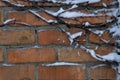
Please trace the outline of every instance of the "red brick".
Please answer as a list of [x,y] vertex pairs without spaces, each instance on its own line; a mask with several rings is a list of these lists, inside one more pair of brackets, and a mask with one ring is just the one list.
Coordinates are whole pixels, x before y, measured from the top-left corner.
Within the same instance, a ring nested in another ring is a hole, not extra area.
[[[31,25],[38,26],[43,26],[50,25],[48,23],[37,17],[33,14],[28,12],[9,12],[8,17],[10,19],[15,18],[16,20],[16,22],[23,22]],[[42,12],[39,14],[43,17],[44,17],[49,20],[50,19],[55,20],[55,18],[43,12]],[[18,24],[14,24],[14,26],[20,26]],[[19,16],[18,17],[18,15],[19,15]],[[24,17],[24,18],[23,19],[23,17]]]
[[[87,6],[91,6],[91,7],[93,6],[97,7],[98,6],[103,6],[103,2],[104,3],[108,6],[112,4],[111,3],[114,1],[110,0],[102,0],[99,2],[90,4]],[[27,6],[32,6],[32,3],[25,0],[9,0],[13,3],[21,4]],[[61,5],[56,3],[56,4],[49,2],[45,2],[47,1],[43,2],[39,2],[38,5],[39,6],[59,6]],[[0,6],[8,6],[8,5],[9,4],[6,4],[1,1],[0,2]],[[9,5],[10,6],[11,6],[13,5]]]
[[107,20],[111,20],[115,17],[111,16],[90,16],[86,17],[84,16],[82,17],[77,17],[76,19],[68,18],[64,18],[63,20],[64,22],[69,24],[72,25],[83,25],[84,22],[88,22],[93,25],[98,25],[106,23]]
[[50,48],[29,48],[27,49],[22,49],[12,50],[8,50],[8,62],[11,63],[20,63],[35,62],[52,62],[56,61],[56,54],[54,49]]
[[83,66],[53,66],[51,67],[39,66],[38,70],[39,68],[38,77],[39,75],[39,80],[85,80],[86,78],[85,71],[85,67]]
[[[102,44],[114,44],[115,43],[115,39],[113,38],[111,38],[111,36],[109,32],[107,31],[105,32],[100,36],[96,34],[95,35],[92,31],[89,35],[89,42],[93,43]],[[104,42],[103,40],[109,41],[107,42],[109,43]]]
[[4,21],[4,15],[3,11],[0,11],[0,25],[2,25]]
[[35,40],[33,39],[35,39],[34,36],[34,32],[29,30],[0,30],[0,45],[16,45],[29,44],[33,44]]
[[3,59],[4,50],[0,48],[0,62],[4,60]]
[[6,6],[6,4],[4,2],[0,1],[0,6]]
[[[113,1],[111,0],[101,0],[101,1],[97,3],[93,3],[88,6],[104,6],[103,3],[107,5],[108,6],[110,6],[111,5]],[[115,0],[115,1],[116,1],[117,0]]]
[[101,55],[105,55],[109,54],[109,53],[114,51],[115,49],[113,47],[103,46],[105,47],[100,47],[96,50],[95,51],[96,53]]
[[[27,6],[31,6],[31,3],[27,1],[19,0],[10,0],[11,3],[19,4]],[[7,3],[0,1],[0,6],[4,6],[7,7],[7,6],[11,7],[12,6],[13,8],[13,5],[11,5]]]
[[91,55],[79,48],[63,47],[65,48],[61,48],[57,50],[59,51],[58,54],[58,60],[61,61],[74,62],[83,62],[96,61],[95,59],[90,56]]
[[107,67],[105,67],[104,65],[103,67],[91,68],[90,73],[91,73],[90,76],[92,80],[116,80],[116,74],[115,70],[110,67],[105,66]]
[[[56,44],[70,44],[70,42],[67,35],[64,33],[58,30],[47,30],[43,31],[40,31],[38,35],[38,38],[39,44],[43,45]],[[65,31],[68,32],[66,31],[71,32],[69,33],[73,34],[77,32],[83,32],[83,35],[77,38],[76,41],[78,41],[78,43],[84,43],[85,41],[85,33],[84,35],[85,31],[83,30],[74,29],[70,29]],[[49,38],[49,39],[48,40],[48,38]]]
[[7,67],[1,66],[0,69],[0,80],[35,80],[35,71],[33,70],[35,70],[34,66],[29,66],[31,65],[27,66],[11,66]]

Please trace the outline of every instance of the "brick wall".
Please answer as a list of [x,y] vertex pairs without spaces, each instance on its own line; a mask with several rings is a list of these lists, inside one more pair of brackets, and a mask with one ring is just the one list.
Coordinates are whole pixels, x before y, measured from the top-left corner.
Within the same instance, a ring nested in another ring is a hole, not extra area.
[[[25,5],[25,7],[16,7],[16,6],[9,3],[4,2],[0,1],[0,80],[115,80],[116,78],[116,71],[112,68],[110,67],[110,63],[105,62],[105,63],[99,61],[95,59],[89,54],[85,51],[78,47],[76,49],[76,43],[80,45],[83,45],[90,49],[94,49],[96,53],[101,55],[105,55],[115,50],[115,39],[111,37],[111,35],[108,29],[114,23],[115,17],[111,15],[105,15],[108,13],[112,12],[111,9],[117,7],[117,3],[116,0],[102,0],[99,2],[85,5],[84,3],[78,5],[79,7],[72,11],[80,11],[86,14],[91,14],[95,11],[99,11],[95,14],[103,14],[100,16],[83,16],[75,18],[62,18],[55,17],[43,11],[40,11],[40,8],[56,11],[62,6],[65,9],[71,6],[72,5],[58,4],[60,3],[55,4],[50,2],[39,2],[35,3],[29,2],[26,0],[10,0],[11,2],[12,3]],[[82,32],[81,36],[76,38],[73,44],[71,46],[70,43],[71,43],[68,36],[58,28],[61,28],[70,33],[73,34],[77,32]],[[48,23],[29,12],[30,9],[36,10],[43,17],[49,20],[51,19],[54,20],[58,21],[58,23]],[[11,21],[10,23],[6,24],[3,22],[9,19],[13,19],[14,17],[15,21]],[[59,66],[58,66],[53,65],[49,66],[45,64],[51,64],[55,63],[58,62]],[[88,22],[92,25],[91,26],[87,26],[83,25],[87,22]],[[73,63],[70,65],[60,65],[62,63]],[[95,33],[96,31],[97,30],[101,31],[103,32],[99,34]],[[107,22],[110,21],[112,22]]]

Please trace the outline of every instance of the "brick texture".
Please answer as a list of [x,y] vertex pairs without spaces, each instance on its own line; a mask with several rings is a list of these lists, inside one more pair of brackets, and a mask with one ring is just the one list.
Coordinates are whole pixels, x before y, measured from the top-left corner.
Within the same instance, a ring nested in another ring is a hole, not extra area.
[[71,25],[81,25],[85,22],[89,22],[90,24],[95,25],[103,24],[107,22],[107,20],[111,20],[115,18],[112,16],[87,16],[89,17],[84,16],[82,17],[77,17],[76,19],[66,18],[62,20],[66,23],[69,23]]
[[86,79],[85,74],[85,67],[83,66],[58,66],[54,67],[56,66],[51,67],[39,66],[38,70],[39,68],[38,77],[39,75],[39,80],[85,80]]
[[34,42],[34,38],[35,40],[34,36],[34,32],[29,30],[0,30],[0,45],[20,45],[25,44],[23,45],[28,44],[33,44]]
[[0,48],[0,62],[4,60],[3,59],[4,50]]
[[100,36],[91,32],[89,35],[89,42],[93,43],[102,44],[114,44],[115,43],[115,39],[113,38],[111,38],[111,36],[109,32],[107,31],[105,32]]
[[[110,6],[112,4],[112,0],[101,0],[100,2],[96,3],[89,4],[88,6],[95,6],[95,7],[99,6],[103,6],[103,3],[107,5],[108,6]],[[27,6],[34,6],[32,3],[25,0],[16,0],[18,1],[14,0],[10,0],[11,2],[24,5]],[[54,4],[50,2],[43,2],[36,4],[39,6],[60,6],[60,4]],[[5,2],[0,1],[0,6],[13,6],[11,5],[3,3]]]
[[8,62],[11,63],[20,63],[35,62],[52,62],[56,61],[56,54],[54,49],[50,48],[30,48],[28,49],[13,50],[9,50],[8,53]]
[[0,69],[0,80],[35,80],[35,78],[34,74],[35,74],[34,70],[35,70],[34,66],[28,65],[30,66],[13,66],[5,67],[1,66]]
[[[48,23],[39,18],[32,14],[28,12],[24,13],[26,12],[9,12],[8,17],[10,19],[11,19],[15,18],[16,20],[16,22],[23,22],[31,25],[38,26],[43,26],[50,25]],[[53,21],[54,17],[51,16],[46,14],[47,13],[42,12],[39,14],[47,19],[52,19]],[[20,26],[20,24],[11,24],[15,26]],[[18,17],[18,15],[19,15],[19,16]],[[23,19],[23,17],[24,17],[24,18]],[[32,19],[29,19],[30,18]]]
[[59,57],[59,61],[63,61],[72,62],[84,62],[93,61],[97,61],[93,58],[87,53],[81,49],[77,48],[78,49],[69,47],[65,48],[67,47],[65,47],[63,48],[62,48],[58,50],[59,52],[58,53]]
[[[62,31],[56,30],[47,30],[43,31],[40,31],[38,35],[38,38],[39,44],[44,45],[57,44],[70,44],[70,42],[67,35],[66,34],[61,32]],[[77,32],[83,32],[83,35],[77,38],[76,41],[79,43],[84,43],[85,41],[85,34],[84,36],[85,31],[84,30],[70,29],[65,31],[72,33],[70,34],[73,34]],[[43,38],[43,36],[44,36],[44,37]]]
[[2,9],[0,12],[0,25],[2,25],[4,21],[4,15]]
[[[118,0],[97,0],[98,2],[90,2],[96,0],[78,0],[79,1],[88,1],[88,2],[77,4],[75,0],[0,0],[0,80],[115,80],[117,76],[117,71],[106,65],[108,64],[111,66],[117,64],[116,62],[102,62],[107,66],[101,66],[101,62],[93,58],[87,51],[89,49],[95,50],[95,53],[101,55],[101,56],[106,55],[112,52],[116,52],[118,47],[116,42],[112,35],[114,34],[108,30],[117,22],[116,18],[113,13],[115,8],[115,14],[119,5]],[[74,5],[70,2],[70,4],[62,3],[56,1],[72,1],[78,5]],[[84,46],[87,50],[85,51],[82,46]],[[120,36],[116,36],[118,40]],[[8,22],[8,25],[3,23]],[[35,13],[31,12],[32,9]],[[55,20],[57,22],[51,22]],[[76,38],[72,41],[72,38]],[[81,35],[77,33],[82,33]],[[14,19],[14,21],[10,21]],[[69,14],[65,13],[68,12]]]
[[96,50],[95,50],[97,54],[104,55],[110,54],[109,53],[114,51],[115,49],[113,47],[109,47],[103,46],[104,47],[100,47]]
[[90,75],[92,80],[115,80],[116,78],[115,72],[116,74],[115,70],[111,69],[113,68],[107,67],[103,66],[105,67],[99,67],[91,69],[90,73],[92,74]]

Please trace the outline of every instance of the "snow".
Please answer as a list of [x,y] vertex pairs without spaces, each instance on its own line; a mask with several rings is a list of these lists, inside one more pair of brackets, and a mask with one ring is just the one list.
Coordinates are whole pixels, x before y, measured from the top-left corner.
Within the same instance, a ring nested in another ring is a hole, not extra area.
[[61,0],[47,0],[50,1],[54,3],[58,3],[69,4],[74,4],[87,3],[89,4],[92,3],[100,2],[102,0],[63,0],[65,1]]
[[55,20],[48,20],[40,15],[40,14],[35,11],[31,10],[28,11],[30,12],[39,18],[43,20],[48,23],[57,23],[57,21]]
[[79,32],[72,34],[70,32],[66,32],[67,36],[68,35],[70,43],[71,45],[73,43],[75,38],[82,36],[82,32]]
[[88,22],[85,22],[84,24],[86,27],[92,25]]
[[93,33],[98,35],[101,36],[102,36],[102,34],[106,31],[104,30],[97,30],[89,29],[89,31],[93,32]]
[[120,26],[118,25],[119,26],[116,25],[114,26],[113,27],[109,29],[110,33],[113,33],[113,37],[115,37],[119,35],[120,35]]
[[58,16],[63,13],[70,10],[74,9],[78,7],[77,5],[73,5],[73,6],[65,10],[61,7],[57,12],[49,11],[50,10],[45,10],[45,13],[46,11],[49,15],[50,14],[54,16]]
[[103,3],[101,4],[105,7],[107,7],[106,3]]
[[42,64],[42,66],[77,66],[81,64],[73,63],[61,62],[54,62],[56,63],[46,64]]
[[70,11],[66,11],[68,12],[65,12],[59,15],[59,17],[68,18],[73,18],[85,16],[85,17],[88,16],[86,17],[91,16],[101,16],[102,14],[97,15],[93,14],[86,14],[79,11],[80,12],[77,12],[73,11],[75,12]]
[[78,50],[77,55],[80,56],[80,51],[79,52]]
[[118,53],[113,52],[111,53],[107,54],[109,55],[101,56],[101,57],[107,61],[114,61],[119,63],[120,61],[120,55],[116,54]]
[[15,65],[9,64],[4,63],[4,64],[1,65],[6,66],[13,66]]
[[10,0],[3,0],[1,1],[6,2],[12,5],[19,7],[25,7],[25,5],[15,3],[11,3]]
[[5,25],[11,22],[15,21],[15,18],[11,19],[9,19],[5,21],[4,22],[3,24]]

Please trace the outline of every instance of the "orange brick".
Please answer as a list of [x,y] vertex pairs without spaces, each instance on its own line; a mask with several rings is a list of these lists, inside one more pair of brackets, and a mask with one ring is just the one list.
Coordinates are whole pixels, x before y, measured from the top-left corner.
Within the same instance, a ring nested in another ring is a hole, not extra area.
[[39,80],[85,80],[86,79],[85,74],[85,66],[58,66],[54,67],[56,66],[51,67],[39,66],[38,70],[39,68],[38,77],[39,75]]
[[3,61],[3,56],[4,52],[3,49],[0,48],[0,62]]
[[2,25],[4,21],[4,15],[3,11],[0,11],[0,25]]
[[102,67],[92,68],[90,71],[91,74],[90,75],[91,79],[94,80],[116,80],[116,71],[111,68],[112,67],[109,67],[105,66],[107,67],[104,66]]
[[[106,31],[107,32],[105,32],[100,36],[91,32],[89,35],[89,42],[93,43],[102,44],[114,44],[115,43],[115,39],[113,37],[112,39],[110,33]],[[104,41],[104,40],[108,42],[107,43],[105,42]]]
[[0,45],[16,45],[29,44],[33,44],[34,42],[34,32],[29,30],[0,30]]
[[[67,35],[64,33],[58,30],[47,30],[39,32],[38,36],[39,44],[43,45],[56,44],[70,44],[70,42]],[[71,32],[69,33],[73,34],[77,32],[83,32],[83,35],[77,38],[76,41],[79,43],[84,43],[85,41],[85,33],[84,35],[85,31],[84,30],[76,29],[68,29],[70,30],[66,30],[66,32]],[[49,38],[49,39],[48,40],[48,38]]]
[[8,52],[8,62],[11,63],[20,63],[35,62],[52,62],[56,61],[56,54],[54,49],[50,48],[28,48],[28,49],[10,50]]
[[[8,17],[10,19],[15,18],[16,20],[16,22],[23,22],[31,25],[38,26],[43,26],[50,25],[48,23],[37,17],[33,14],[28,12],[22,13],[24,12],[9,12]],[[49,20],[50,19],[55,20],[55,18],[43,12],[42,12],[39,14],[43,17],[44,17]],[[20,26],[18,24],[14,24],[14,26]],[[19,15],[19,16],[18,17],[18,15]]]
[[77,48],[66,47],[58,49],[59,53],[58,51],[58,60],[61,61],[74,62],[83,62],[96,61],[95,59],[91,57],[91,55],[81,49]]
[[35,80],[35,71],[33,70],[35,70],[34,66],[28,65],[30,66],[11,66],[7,67],[1,66],[0,69],[0,80]]

